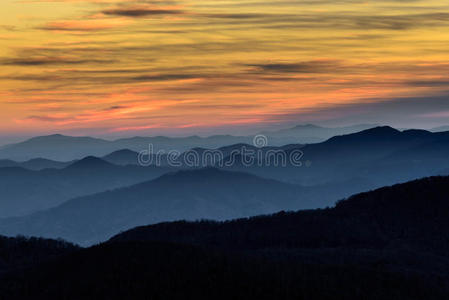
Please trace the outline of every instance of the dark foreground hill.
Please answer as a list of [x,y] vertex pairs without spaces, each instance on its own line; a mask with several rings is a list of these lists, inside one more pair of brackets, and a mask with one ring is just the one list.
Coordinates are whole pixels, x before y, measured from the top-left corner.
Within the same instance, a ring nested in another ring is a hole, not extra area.
[[0,275],[0,299],[236,299],[449,299],[449,201],[447,196],[449,177],[433,177],[357,195],[338,203],[336,208],[286,213],[225,222],[175,222],[137,228],[117,235],[108,242],[91,248],[71,252],[64,251],[58,256],[37,258],[35,263],[26,268],[14,269]]
[[11,238],[0,236],[0,276],[10,271],[27,268],[39,262],[48,260],[79,250],[80,248],[67,242],[60,240],[55,240],[35,238],[27,238],[23,237]]
[[194,246],[146,242],[130,242],[128,243],[110,243],[97,246],[37,264],[25,270],[13,272],[0,277],[0,299],[10,300],[19,299],[109,299],[152,299],[156,300],[177,299],[252,299],[341,300],[361,299],[376,300],[445,299],[446,294],[444,288],[434,283],[415,276],[410,276],[373,269],[369,270],[350,265],[342,266],[302,263],[298,261],[278,261],[268,258],[262,258],[236,253],[230,253]]

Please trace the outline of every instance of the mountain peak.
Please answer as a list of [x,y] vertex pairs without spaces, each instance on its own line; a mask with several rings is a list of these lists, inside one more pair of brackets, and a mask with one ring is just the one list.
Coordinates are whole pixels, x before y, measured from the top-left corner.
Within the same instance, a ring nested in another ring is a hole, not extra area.
[[67,169],[74,169],[97,168],[101,168],[113,166],[113,164],[107,162],[97,157],[91,156],[89,156],[75,162],[66,168]]
[[297,125],[293,128],[324,128],[322,127],[317,125],[311,124],[300,124],[298,125]]
[[111,153],[105,156],[106,157],[122,155],[137,155],[138,153],[129,149],[120,149],[122,150],[118,150]]
[[34,137],[28,140],[28,141],[32,141],[49,140],[53,140],[66,139],[70,137],[60,134],[53,134],[51,135],[40,136]]
[[[76,143],[81,141],[90,142],[94,141],[101,142],[106,142],[105,140],[99,139],[93,137],[85,136],[70,136],[59,134],[51,134],[53,135],[37,136],[18,144],[31,144],[30,143],[34,144],[39,143],[39,144],[44,143],[65,143],[69,142]],[[12,146],[17,145],[17,144],[12,144]]]
[[401,132],[404,134],[418,136],[423,136],[432,135],[432,132],[426,130],[420,129],[408,129]]
[[401,131],[400,131],[389,126],[379,126],[372,128],[368,129],[358,132],[350,134],[337,136],[330,138],[329,141],[331,141],[343,139],[350,139],[371,138],[389,138],[394,137],[401,134]]
[[130,165],[134,165],[138,164],[138,159],[139,153],[136,152],[129,149],[122,149],[117,151],[116,151],[102,157],[102,159],[109,163],[116,165],[123,165],[121,166]]
[[395,139],[401,136],[402,132],[389,126],[381,126],[369,129],[368,129],[355,133],[343,135],[335,136],[331,138],[324,143],[325,145],[336,143],[345,143],[374,142],[385,141]]
[[389,126],[380,126],[364,130],[358,133],[360,133],[372,135],[395,135],[399,133],[401,133],[401,131]]
[[[265,181],[267,180],[254,175],[246,173],[223,170],[217,168],[211,167],[206,167],[206,168],[183,170],[166,174],[162,176],[155,180],[156,181],[169,183],[173,181],[180,182],[195,184],[199,183],[204,184],[205,181],[210,182],[225,182],[229,183],[231,181],[235,182],[238,181],[251,179]],[[274,182],[274,180],[269,180]]]

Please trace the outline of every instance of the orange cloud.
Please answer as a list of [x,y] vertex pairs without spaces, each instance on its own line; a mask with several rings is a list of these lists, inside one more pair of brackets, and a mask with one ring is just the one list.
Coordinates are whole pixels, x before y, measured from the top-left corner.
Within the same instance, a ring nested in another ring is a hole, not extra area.
[[133,21],[122,19],[89,19],[87,20],[74,20],[51,22],[39,28],[41,29],[55,31],[94,31],[110,29],[128,25]]

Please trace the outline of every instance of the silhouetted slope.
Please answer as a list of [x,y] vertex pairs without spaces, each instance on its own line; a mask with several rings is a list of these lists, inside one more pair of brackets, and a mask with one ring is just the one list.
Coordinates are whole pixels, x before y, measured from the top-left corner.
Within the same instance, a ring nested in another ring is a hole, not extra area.
[[194,220],[206,218],[220,220],[270,213],[284,209],[297,209],[314,207],[313,199],[301,187],[261,178],[248,174],[223,171],[209,168],[200,170],[184,171],[165,175],[155,180],[124,188],[71,200],[53,209],[23,217],[0,220],[0,233],[10,235],[21,234],[50,237],[60,237],[85,245],[107,239],[117,232],[140,225],[165,221],[183,219]]
[[37,171],[28,170],[21,168],[0,168],[0,188],[2,200],[0,203],[0,217],[16,216],[26,214],[56,206],[72,198],[95,193],[126,186],[153,179],[173,170],[171,168],[124,166],[113,165],[98,158],[90,157],[76,162],[63,169],[48,169]]
[[102,157],[102,159],[108,162],[118,165],[137,165],[138,163],[138,157],[139,153],[128,149],[122,149],[124,150],[119,150]]
[[308,145],[302,149],[307,157],[317,163],[327,163],[332,160],[335,163],[362,163],[368,161],[373,161],[394,152],[402,150],[438,139],[438,135],[425,131],[404,131],[402,132],[387,126],[382,127],[378,127],[352,134],[334,137],[320,144]]
[[5,159],[1,159],[3,160],[0,160],[0,168],[11,167],[16,167],[20,164],[19,163],[12,160]]
[[285,262],[220,252],[190,246],[159,243],[110,243],[93,247],[61,258],[52,262],[41,264],[30,270],[15,276],[4,276],[0,281],[0,299],[151,299],[294,299],[299,300],[314,299],[318,300],[325,299],[333,300],[364,299],[370,300],[387,299],[405,300],[416,299],[442,299],[446,295],[441,287],[435,284],[409,276],[388,273],[381,270],[368,270],[350,266],[309,265],[293,261]]
[[[46,239],[17,237],[19,238],[11,238],[0,236],[0,279],[3,274],[9,271],[21,269],[25,268],[61,255],[67,254],[79,249],[78,247],[70,243],[60,240],[58,241]],[[0,291],[0,299],[2,297]]]

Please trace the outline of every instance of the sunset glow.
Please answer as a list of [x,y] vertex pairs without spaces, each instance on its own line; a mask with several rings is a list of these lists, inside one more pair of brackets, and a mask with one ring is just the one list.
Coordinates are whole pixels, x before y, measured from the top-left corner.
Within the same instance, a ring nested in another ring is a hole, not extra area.
[[[442,0],[393,1],[264,0],[140,0],[2,0],[0,14],[0,133],[19,134],[49,133],[94,134],[153,134],[168,132],[192,132],[206,128],[244,128],[310,122],[335,124],[354,123],[362,113],[366,122],[383,122],[399,126],[436,126],[445,124],[449,110],[446,99],[449,83],[449,2]],[[397,117],[389,117],[389,111],[401,112],[403,101],[409,106],[403,111],[410,123]],[[378,119],[368,117],[371,110],[376,110]]]

